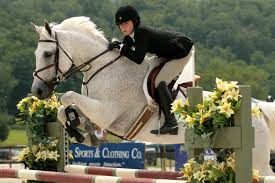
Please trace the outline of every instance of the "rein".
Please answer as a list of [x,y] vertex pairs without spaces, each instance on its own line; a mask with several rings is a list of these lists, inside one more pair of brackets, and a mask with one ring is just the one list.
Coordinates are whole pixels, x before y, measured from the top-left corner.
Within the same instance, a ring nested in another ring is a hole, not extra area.
[[[105,54],[111,50],[107,49],[82,64],[74,67],[73,65],[75,65],[73,60],[69,55],[62,47],[59,43],[57,34],[55,31],[55,40],[50,40],[52,39],[46,40],[40,40],[37,42],[44,42],[55,43],[56,45],[56,49],[55,54],[54,63],[49,65],[34,72],[33,75],[40,79],[43,83],[44,82],[49,89],[53,89],[61,82],[68,78],[82,69],[89,64],[90,68],[86,70],[85,71],[85,72],[91,69],[90,63],[92,62],[101,56]],[[72,63],[73,64],[71,68],[65,73],[62,72],[59,68],[59,47],[62,51]],[[55,76],[52,81],[48,82],[42,79],[38,74],[40,72],[49,68],[53,67],[54,66],[55,68]],[[83,85],[87,85],[93,77],[101,71],[108,66],[112,64],[116,61],[122,56],[120,55],[114,59],[100,68],[91,76],[90,76],[88,80],[84,82],[82,82]],[[59,71],[62,75],[61,78],[57,75]],[[88,89],[86,86],[87,90],[87,95],[88,93]]]

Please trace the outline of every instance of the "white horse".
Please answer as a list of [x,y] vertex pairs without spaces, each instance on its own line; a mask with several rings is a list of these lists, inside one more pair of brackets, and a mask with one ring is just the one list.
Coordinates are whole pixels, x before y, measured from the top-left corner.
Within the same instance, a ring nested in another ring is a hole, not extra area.
[[[62,105],[58,112],[58,118],[65,127],[66,117],[64,111],[66,107],[73,105],[81,115],[97,125],[117,135],[125,137],[132,128],[133,124],[147,108],[147,116],[149,120],[138,133],[134,133],[130,135],[132,140],[136,140],[167,144],[185,143],[184,135],[185,129],[183,125],[179,125],[179,131],[178,135],[161,135],[159,136],[149,133],[153,129],[159,128],[158,119],[158,107],[148,93],[146,80],[150,70],[160,63],[159,58],[152,61],[147,59],[142,64],[138,65],[124,57],[119,57],[119,53],[115,51],[104,52],[107,48],[108,42],[101,31],[97,29],[95,24],[86,17],[75,17],[64,20],[61,24],[51,25],[45,22],[45,26],[37,26],[33,24],[34,28],[39,35],[39,40],[37,48],[35,52],[36,60],[36,69],[32,86],[32,93],[36,96],[41,99],[47,98],[51,95],[56,84],[67,76],[72,65],[80,67],[83,74],[83,82],[87,82],[87,85],[82,85],[81,94],[71,91],[66,92],[61,99]],[[274,115],[274,107],[266,109],[271,113],[266,114],[266,118],[253,119],[253,124],[255,128],[256,145],[253,158],[254,162],[254,167],[260,171],[261,175],[270,175],[272,170],[268,167],[269,159],[269,154],[271,142],[269,129],[267,125],[275,122],[270,115]],[[84,144],[90,144],[90,136],[86,134]],[[105,53],[95,59],[90,59],[101,53]],[[83,66],[83,63],[92,60],[89,64]],[[85,129],[84,125],[80,124],[79,128]],[[163,123],[164,119],[162,114],[161,122]],[[262,107],[264,113],[266,108]]]

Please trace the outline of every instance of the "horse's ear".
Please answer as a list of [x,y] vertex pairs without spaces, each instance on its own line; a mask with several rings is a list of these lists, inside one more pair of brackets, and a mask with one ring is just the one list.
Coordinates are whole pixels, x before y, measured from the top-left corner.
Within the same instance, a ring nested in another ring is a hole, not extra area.
[[42,26],[37,26],[32,22],[30,22],[34,30],[39,34],[40,34],[43,28]]
[[52,34],[52,31],[49,24],[47,20],[44,20],[44,24],[45,28],[51,37]]

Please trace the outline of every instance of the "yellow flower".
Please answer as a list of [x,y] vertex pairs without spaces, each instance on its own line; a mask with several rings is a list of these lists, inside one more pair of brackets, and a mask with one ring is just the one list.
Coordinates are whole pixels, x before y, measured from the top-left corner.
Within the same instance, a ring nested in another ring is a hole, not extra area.
[[259,172],[258,170],[252,169],[253,179],[259,181],[260,177]]
[[192,117],[189,115],[187,115],[186,120],[186,121],[188,124],[188,126],[192,126],[196,124],[196,119]]
[[234,112],[231,108],[231,103],[224,102],[222,106],[219,106],[220,112],[220,113],[224,114],[228,117],[230,117],[233,113],[234,115]]
[[50,100],[57,101],[57,96],[56,95],[52,95],[52,98],[51,96]]
[[192,159],[188,160],[188,162],[184,164],[184,166],[181,172],[183,173],[184,177],[187,177],[188,181],[191,181],[193,174],[194,167],[196,163],[196,162],[193,157]]
[[29,111],[28,111],[30,115],[31,115],[37,111],[39,107],[38,105],[38,101],[34,101],[29,109]]
[[189,98],[187,98],[184,104],[184,106],[189,107],[190,105]]
[[259,117],[263,116],[262,115],[262,113],[260,109],[257,105],[256,105],[252,107],[252,116]]
[[174,102],[170,105],[172,105],[171,110],[172,114],[174,112],[178,112],[180,108],[181,106],[182,108],[182,100],[180,99],[176,99],[178,100],[174,100]]
[[68,156],[70,160],[73,160],[74,159],[72,151],[69,151]]
[[238,101],[239,93],[239,89],[234,88],[229,90],[225,93],[225,97],[227,98],[231,98],[235,100],[236,101]]
[[234,170],[235,170],[235,153],[232,153],[226,160],[226,164]]
[[50,143],[52,147],[53,146],[57,146],[58,142],[58,140],[55,140]]
[[200,111],[200,124],[203,124],[205,121],[205,119],[211,116],[211,112],[209,111],[206,113],[202,113],[204,112]]
[[227,82],[223,82],[221,79],[217,78],[216,79],[217,89],[222,92],[226,90],[227,88]]
[[49,150],[45,150],[41,152],[42,156],[42,158],[45,162],[49,157]]
[[35,101],[39,101],[39,99],[37,97],[33,96],[30,97]]
[[32,116],[36,111],[36,109],[32,107],[31,108],[30,107],[28,111],[30,116]]
[[227,85],[227,89],[230,90],[234,88],[238,88],[237,84],[239,83],[236,81],[230,81]]
[[61,156],[58,154],[58,151],[53,151],[51,155],[52,155],[53,159],[57,161],[59,159],[57,158]]
[[225,170],[225,164],[226,163],[222,162],[218,164],[217,167],[218,170],[223,171]]
[[197,104],[197,106],[195,107],[197,107],[199,111],[206,109],[205,108],[203,104]]
[[41,160],[43,156],[42,151],[38,151],[35,155],[36,159],[35,158],[36,163],[40,158]]
[[212,101],[213,101],[217,100],[218,96],[217,98],[217,93],[216,92],[212,92],[208,95],[209,97]]
[[204,183],[206,180],[208,173],[208,172],[206,169],[205,171],[203,170],[199,171],[198,171],[193,174],[194,178],[195,179],[196,179],[200,182]]
[[19,155],[17,159],[19,161],[24,161],[26,156],[30,153],[30,151],[29,147],[23,149],[22,150]]
[[[48,158],[51,159],[57,159],[56,155],[58,154],[56,153],[55,152],[55,151],[50,151],[48,154]],[[56,151],[56,152],[57,152],[57,151]]]
[[180,111],[179,115],[180,113],[179,120],[182,120],[186,118],[187,116],[187,112],[185,111]]
[[38,151],[39,147],[35,145],[33,145],[31,149],[32,152],[34,152]]
[[17,161],[20,162],[25,160],[25,154],[20,153],[17,158]]
[[216,85],[222,84],[223,83],[222,79],[216,78]]
[[200,124],[203,124],[205,120],[204,115],[202,110],[199,111],[200,121],[199,119]]

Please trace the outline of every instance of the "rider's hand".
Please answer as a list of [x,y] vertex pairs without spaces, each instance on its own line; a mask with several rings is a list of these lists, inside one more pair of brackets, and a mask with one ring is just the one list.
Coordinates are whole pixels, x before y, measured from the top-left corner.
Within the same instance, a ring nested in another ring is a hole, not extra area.
[[120,44],[122,44],[118,41],[113,41],[109,43],[108,48],[109,50],[113,50],[115,48],[120,49]]

